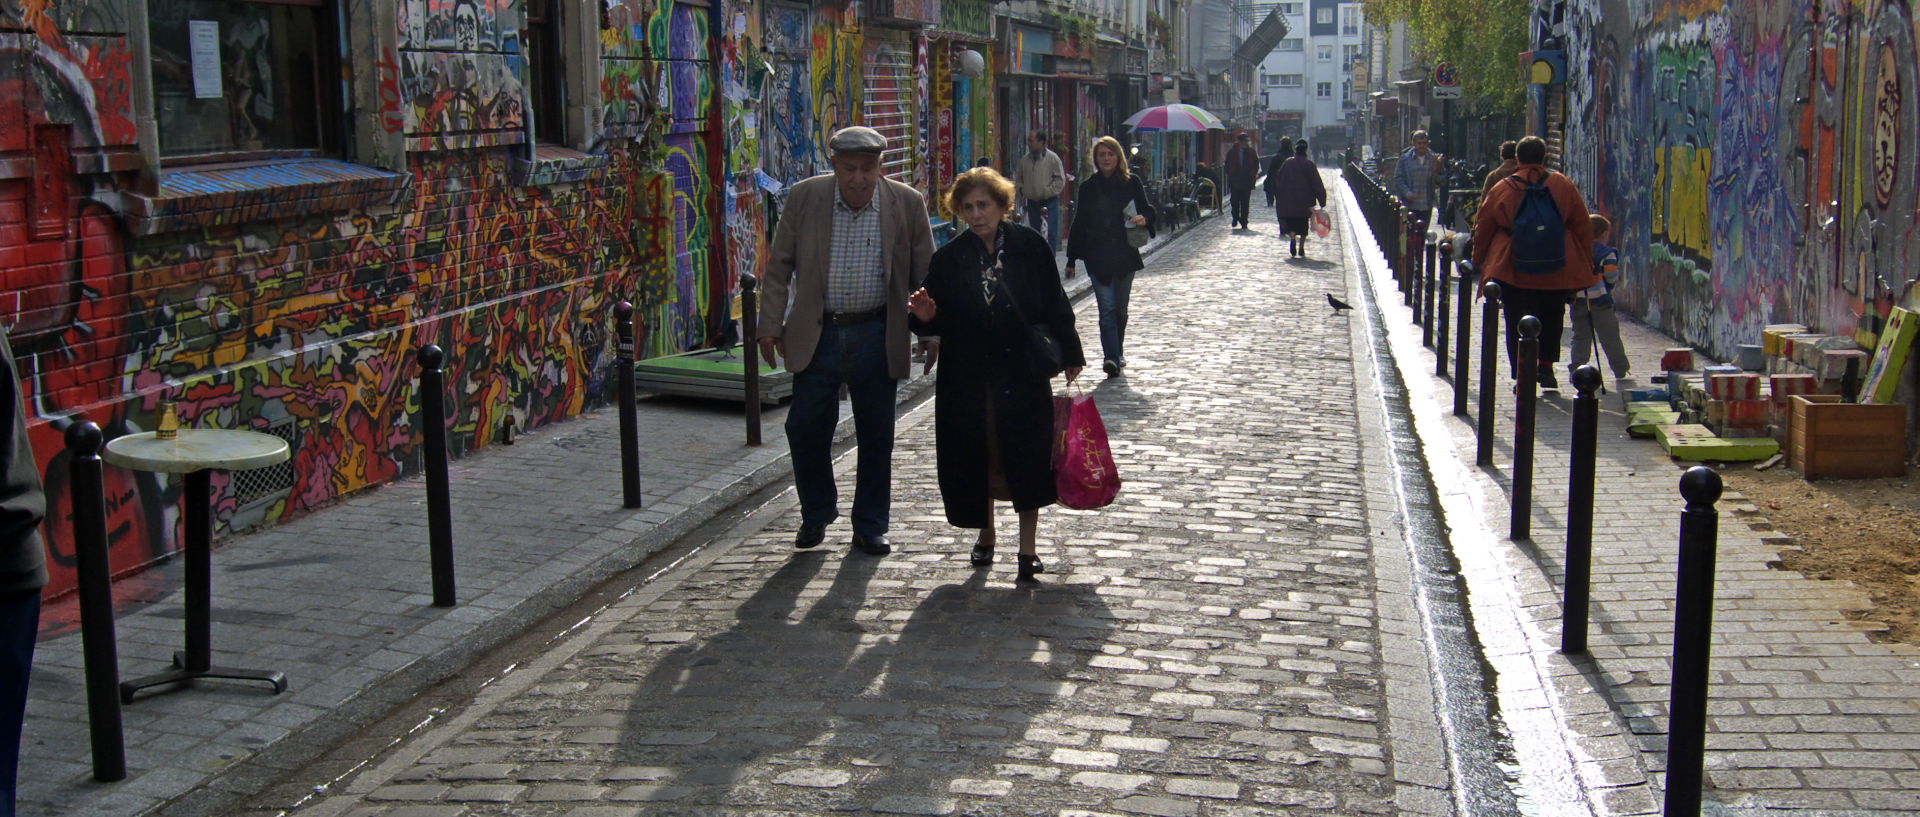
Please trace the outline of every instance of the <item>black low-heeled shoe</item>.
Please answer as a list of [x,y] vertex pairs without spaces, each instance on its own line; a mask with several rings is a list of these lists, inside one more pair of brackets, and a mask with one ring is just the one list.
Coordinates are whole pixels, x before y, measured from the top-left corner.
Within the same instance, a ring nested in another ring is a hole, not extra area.
[[1018,570],[1017,580],[1033,580],[1037,575],[1045,572],[1044,564],[1037,555],[1017,554]]
[[992,544],[977,544],[971,549],[970,563],[973,567],[980,568],[990,567],[994,558],[995,548]]

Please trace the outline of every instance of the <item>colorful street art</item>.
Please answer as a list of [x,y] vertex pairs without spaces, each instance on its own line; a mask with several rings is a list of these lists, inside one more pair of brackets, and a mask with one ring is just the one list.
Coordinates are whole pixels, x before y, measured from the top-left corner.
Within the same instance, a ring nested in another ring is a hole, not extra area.
[[1718,355],[1730,356],[1738,344],[1755,343],[1766,323],[1794,322],[1868,341],[1892,307],[1916,302],[1913,282],[1920,265],[1920,187],[1916,187],[1914,137],[1920,133],[1920,113],[1913,102],[1916,75],[1915,23],[1910,6],[1895,2],[1658,3],[1648,7],[1612,0],[1574,2],[1569,26],[1570,110],[1567,123],[1567,166],[1596,209],[1614,220],[1624,276],[1616,295],[1636,316]]
[[839,9],[824,5],[814,9],[815,22],[812,39],[812,87],[814,141],[824,146],[833,132],[857,122],[857,107],[862,97],[862,31],[857,25],[849,25],[853,6]]

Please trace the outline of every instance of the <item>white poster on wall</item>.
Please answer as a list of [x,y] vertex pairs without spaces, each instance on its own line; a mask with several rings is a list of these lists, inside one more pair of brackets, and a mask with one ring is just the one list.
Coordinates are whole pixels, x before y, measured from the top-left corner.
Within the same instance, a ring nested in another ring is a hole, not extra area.
[[214,99],[223,97],[222,77],[219,50],[218,22],[206,20],[189,20],[191,64],[195,99]]

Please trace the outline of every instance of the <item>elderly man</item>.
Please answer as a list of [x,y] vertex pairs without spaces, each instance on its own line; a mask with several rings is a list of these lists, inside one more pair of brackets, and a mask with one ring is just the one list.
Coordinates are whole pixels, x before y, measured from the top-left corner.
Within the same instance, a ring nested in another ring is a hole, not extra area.
[[1050,247],[1057,252],[1060,240],[1060,220],[1059,196],[1064,191],[1067,179],[1062,160],[1049,146],[1049,138],[1046,132],[1034,129],[1028,136],[1028,152],[1019,157],[1015,164],[1015,179],[1020,195],[1024,198],[1028,226],[1044,234]]
[[912,187],[883,178],[880,159],[887,146],[885,137],[869,127],[847,127],[829,139],[833,172],[795,183],[778,222],[762,287],[758,329],[762,355],[773,366],[782,358],[795,376],[793,398],[785,425],[803,517],[794,545],[804,550],[822,543],[827,525],[839,515],[830,451],[842,384],[850,391],[858,448],[857,473],[852,511],[852,547],[875,557],[889,553],[890,469],[894,437],[897,382],[910,371],[907,294],[919,288],[934,248],[924,200]]
[[1402,152],[1394,173],[1393,191],[1415,214],[1426,217],[1433,205],[1431,193],[1433,178],[1441,166],[1441,156],[1431,152],[1428,132],[1416,129],[1411,136],[1412,145]]

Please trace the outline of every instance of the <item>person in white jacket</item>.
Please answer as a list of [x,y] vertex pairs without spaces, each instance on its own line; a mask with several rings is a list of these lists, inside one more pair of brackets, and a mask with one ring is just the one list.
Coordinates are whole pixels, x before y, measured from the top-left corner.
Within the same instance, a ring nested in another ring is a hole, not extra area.
[[1020,195],[1025,201],[1026,220],[1029,227],[1044,234],[1050,248],[1057,253],[1061,239],[1059,197],[1066,186],[1066,176],[1061,158],[1048,147],[1049,139],[1044,131],[1035,130],[1028,135],[1029,151],[1018,158],[1015,164],[1015,179]]

